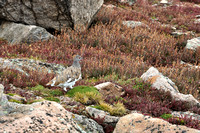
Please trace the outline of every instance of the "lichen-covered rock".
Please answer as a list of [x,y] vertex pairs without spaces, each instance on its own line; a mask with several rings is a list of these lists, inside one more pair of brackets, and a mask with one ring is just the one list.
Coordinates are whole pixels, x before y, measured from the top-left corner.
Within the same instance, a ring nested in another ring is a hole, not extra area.
[[30,1],[22,0],[18,1],[14,0],[0,0],[0,19],[2,19],[14,22],[20,22],[26,24],[32,25],[36,25],[47,29],[55,29],[59,31],[64,27],[79,28],[87,28],[87,26],[89,26],[98,10],[100,9],[103,3],[103,0],[34,0]]
[[52,38],[54,38],[54,36],[47,32],[44,28],[32,25],[16,24],[18,23],[8,22],[3,22],[0,26],[0,38],[2,38],[6,40],[10,43],[12,44],[21,43],[30,43],[40,41],[48,40]]
[[144,73],[141,77],[143,80],[149,82],[151,85],[153,87],[159,90],[160,90],[160,89],[165,91],[165,92],[169,91],[170,92],[173,99],[177,101],[183,101],[189,103],[190,106],[198,105],[200,104],[198,100],[197,100],[190,94],[186,95],[181,93],[180,94],[177,86],[176,86],[174,82],[172,82],[169,78],[162,75],[163,74],[159,72],[156,68],[152,67],[148,69],[147,72]]
[[166,121],[161,119],[155,118],[153,118],[149,116],[145,116],[141,114],[137,113],[133,113],[120,118],[117,124],[116,125],[116,129],[115,127],[114,133],[156,133],[160,132],[165,133],[200,133],[200,131],[195,129],[189,128],[185,126],[175,125],[173,125]]

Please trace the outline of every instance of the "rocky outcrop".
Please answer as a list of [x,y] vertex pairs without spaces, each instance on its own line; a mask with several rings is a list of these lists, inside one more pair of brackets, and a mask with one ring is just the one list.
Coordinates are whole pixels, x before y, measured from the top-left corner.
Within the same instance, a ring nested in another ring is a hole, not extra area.
[[186,47],[187,49],[196,50],[198,48],[200,48],[200,37],[196,37],[198,38],[194,38],[192,39],[187,41]]
[[34,103],[30,105],[26,105],[9,102],[8,101],[6,97],[3,93],[3,85],[0,84],[0,131],[3,132],[11,132],[9,133],[16,132],[71,132],[75,133],[84,132],[89,132],[94,133],[98,132],[103,133],[103,128],[99,125],[93,120],[86,117],[73,114],[72,113],[67,111],[59,104],[55,102],[46,101]]
[[13,0],[6,1],[4,0],[0,0],[0,19],[6,20],[14,22],[18,22],[31,25],[35,25],[48,29],[54,29],[60,31],[64,27],[69,27],[81,30],[82,28],[84,29],[88,27],[92,21],[94,17],[97,12],[101,7],[103,3],[103,0],[67,0],[69,1],[63,0],[42,0],[38,1],[38,0],[27,1],[23,0],[19,1]]
[[8,22],[3,22],[0,26],[0,38],[7,40],[8,42],[12,44],[21,43],[30,43],[40,41],[48,40],[52,38],[54,38],[54,36],[47,32],[46,29],[36,26],[32,25],[16,24],[18,23]]
[[19,71],[21,73],[26,74],[24,75],[29,76],[28,72],[27,72],[21,68],[27,68],[29,70],[40,72],[55,73],[55,74],[59,73],[65,69],[65,67],[61,65],[57,64],[46,63],[41,61],[30,59],[18,59],[20,58],[12,59],[8,59],[0,58],[0,69],[6,69],[4,68],[13,69]]
[[177,86],[176,86],[174,82],[172,82],[169,78],[162,75],[163,74],[159,72],[156,68],[152,67],[148,69],[147,72],[144,73],[141,77],[143,80],[149,82],[151,85],[153,87],[159,90],[160,90],[160,89],[165,91],[165,92],[169,91],[170,92],[172,97],[175,101],[180,101],[178,100],[183,101],[189,103],[190,106],[199,105],[200,103],[190,94],[186,95],[181,93],[180,94]]
[[157,132],[168,133],[178,133],[176,132],[183,133],[199,133],[200,131],[195,129],[190,128],[183,126],[177,125],[173,125],[168,122],[161,119],[155,118],[153,118],[149,116],[145,116],[141,114],[137,113],[133,113],[120,118],[118,124],[117,122],[116,129],[115,127],[114,133],[148,133],[152,132],[159,133]]

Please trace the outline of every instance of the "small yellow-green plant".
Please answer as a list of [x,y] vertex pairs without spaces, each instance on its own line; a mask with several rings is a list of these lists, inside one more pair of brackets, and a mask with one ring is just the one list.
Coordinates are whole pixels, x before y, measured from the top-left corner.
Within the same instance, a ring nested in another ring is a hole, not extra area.
[[102,100],[102,99],[101,95],[99,93],[93,92],[88,92],[84,93],[76,92],[74,96],[74,99],[79,102],[85,104],[93,104],[100,103],[98,102]]
[[74,99],[79,102],[84,104],[88,104],[89,99],[85,94],[78,92],[76,93],[75,94]]
[[117,102],[119,103],[114,104],[113,106],[104,102],[100,102],[99,105],[99,107],[97,108],[99,108],[110,113],[112,115],[122,116],[122,115],[126,114],[126,109],[123,104],[124,103]]

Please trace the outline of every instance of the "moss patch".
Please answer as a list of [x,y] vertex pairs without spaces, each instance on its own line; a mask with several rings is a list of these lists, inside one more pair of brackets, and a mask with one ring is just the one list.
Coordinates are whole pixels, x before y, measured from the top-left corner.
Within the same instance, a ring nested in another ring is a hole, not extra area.
[[172,114],[164,114],[160,116],[161,118],[166,119],[172,118]]
[[10,99],[9,102],[13,102],[21,104],[23,103],[19,101],[14,99]]
[[72,97],[74,97],[75,93],[79,92],[80,93],[84,93],[82,94],[89,92],[99,93],[97,89],[98,88],[86,86],[78,86],[76,87],[75,87],[67,92],[67,96]]
[[60,102],[60,99],[58,98],[51,97],[47,97],[43,99],[45,99],[51,101]]
[[6,95],[13,96],[17,94],[9,93]]
[[61,90],[57,89],[52,90],[44,87],[45,86],[39,85],[36,86],[29,89],[33,90],[35,94],[43,97],[50,97],[59,96],[63,95],[63,92]]

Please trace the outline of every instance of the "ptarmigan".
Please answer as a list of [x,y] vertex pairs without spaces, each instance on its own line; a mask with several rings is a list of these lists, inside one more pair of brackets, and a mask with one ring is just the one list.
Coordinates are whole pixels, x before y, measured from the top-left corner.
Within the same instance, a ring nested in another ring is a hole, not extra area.
[[51,80],[51,81],[46,84],[46,85],[57,86],[62,88],[66,91],[67,91],[66,88],[68,88],[72,89],[75,84],[75,82],[81,79],[82,78],[81,75],[81,67],[79,61],[82,60],[82,57],[78,55],[76,55],[73,60],[73,62],[72,66],[69,67],[64,70],[58,75]]

